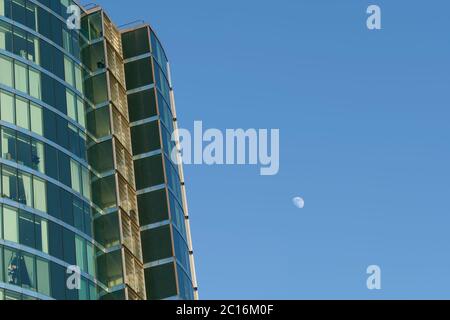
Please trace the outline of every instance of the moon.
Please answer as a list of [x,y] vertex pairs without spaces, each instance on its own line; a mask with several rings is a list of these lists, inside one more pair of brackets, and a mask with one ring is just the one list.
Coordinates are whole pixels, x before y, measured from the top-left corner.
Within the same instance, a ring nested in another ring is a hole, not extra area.
[[293,204],[299,209],[303,209],[305,206],[305,202],[303,198],[301,197],[296,197],[292,199]]

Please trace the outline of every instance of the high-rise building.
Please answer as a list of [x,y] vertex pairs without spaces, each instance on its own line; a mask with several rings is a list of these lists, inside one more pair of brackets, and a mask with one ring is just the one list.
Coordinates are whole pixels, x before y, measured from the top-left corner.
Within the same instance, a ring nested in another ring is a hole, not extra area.
[[[1,129],[0,160],[0,300],[33,299],[78,299],[87,300],[110,299],[129,300],[174,299],[198,299],[197,288],[182,166],[171,161],[171,154],[179,140],[171,137],[178,125],[168,60],[159,40],[150,26],[143,23],[118,28],[98,5],[84,8],[71,0],[0,0],[0,125]],[[78,6],[82,14],[80,29],[68,28],[68,6]]]

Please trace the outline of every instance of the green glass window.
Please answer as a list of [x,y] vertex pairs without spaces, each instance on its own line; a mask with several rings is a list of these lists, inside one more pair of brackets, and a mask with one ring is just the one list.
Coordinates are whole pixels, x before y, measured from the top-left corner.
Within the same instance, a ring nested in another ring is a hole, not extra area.
[[30,103],[30,111],[31,127],[31,131],[41,136],[43,136],[43,126],[42,111],[41,107],[38,106],[32,103]]
[[29,112],[28,104],[27,100],[19,99],[21,98],[16,98],[16,109],[17,125],[22,128],[28,130],[29,130],[30,126],[29,123],[30,119]]
[[27,206],[32,207],[33,204],[32,199],[32,180],[31,175],[20,172],[19,171],[18,180],[18,192],[19,202]]
[[87,243],[86,252],[87,250],[87,271],[91,276],[95,276],[95,252],[94,247],[91,243]]
[[31,150],[32,160],[32,168],[42,173],[45,173],[45,157],[44,144],[35,140],[32,140],[32,146]]
[[15,161],[16,159],[16,141],[15,132],[12,130],[2,127],[1,131],[2,137],[2,158],[6,159],[7,160]]
[[18,216],[18,213],[16,209],[6,206],[3,207],[4,229],[4,238],[5,240],[17,243],[19,242]]
[[[1,120],[14,124],[15,122],[14,101],[14,100],[13,96],[2,91],[0,94],[1,115]],[[4,71],[3,70],[0,65],[0,70]],[[0,76],[1,78],[1,74],[4,72],[0,72]]]
[[172,247],[172,240],[170,226],[166,224],[165,226],[154,229],[143,231],[141,234],[142,239],[142,243],[145,244],[142,249],[143,256],[143,260],[144,264],[168,258],[173,256]]
[[28,33],[27,38],[27,39],[28,60],[32,61],[39,65],[40,63],[40,52],[39,48],[40,48],[39,42],[39,38],[36,37]]
[[124,56],[125,59],[138,56],[146,53],[150,52],[150,48],[149,39],[148,29],[146,27],[134,31],[128,32],[122,35]]
[[147,188],[159,185],[165,183],[164,178],[162,160],[161,154],[156,156],[140,159],[134,162],[135,166],[136,186],[137,190],[141,190]]
[[75,236],[75,241],[76,259],[76,263],[79,268],[83,271],[86,272],[87,270],[85,260],[86,251],[85,242],[81,237],[77,236]]
[[19,133],[17,135],[16,145],[17,147],[17,162],[22,165],[29,167],[32,167],[31,154],[31,140],[29,136]]
[[37,258],[36,263],[37,282],[37,286],[38,292],[47,296],[50,296],[50,280],[49,267],[49,263],[43,259]]
[[136,155],[144,154],[153,151],[157,150],[161,148],[158,121],[152,121],[154,122],[144,124],[137,126],[131,128],[132,140],[133,153]]
[[43,212],[47,212],[46,190],[46,186],[45,181],[42,180],[36,177],[33,177],[34,208]]
[[85,108],[83,100],[79,97],[77,97],[77,104],[78,122],[84,129],[86,125],[85,116]]
[[77,121],[77,115],[75,101],[75,96],[70,90],[66,90],[67,109],[67,113],[70,118],[75,121]]
[[41,100],[42,91],[41,82],[41,73],[31,68],[30,67],[29,71],[30,93],[29,91],[30,96],[31,96],[37,99]]
[[13,87],[13,64],[11,59],[1,56],[0,57],[0,70],[2,70],[2,72],[0,72],[0,83],[6,86]]
[[26,59],[27,57],[27,36],[26,32],[21,30],[22,29],[15,28],[13,34],[13,52],[14,54]]
[[83,196],[87,198],[87,199],[91,199],[91,189],[90,178],[90,174],[88,169],[84,167],[82,167],[82,186]]
[[[3,208],[0,204],[0,239],[3,239]],[[0,246],[0,264],[1,266],[2,250]],[[0,269],[0,281],[2,281],[2,274]]]
[[[4,273],[3,268],[4,264],[3,257],[3,248],[4,247],[0,246],[0,282],[4,282]],[[4,290],[0,289],[0,301],[3,300],[3,291]],[[2,215],[0,211],[0,213],[0,218]],[[0,228],[2,223],[0,221]],[[1,230],[2,230],[1,228],[0,229]],[[0,231],[1,232],[3,231]]]
[[177,287],[175,273],[175,268],[173,263],[170,263],[159,266],[145,269],[145,277],[147,296],[148,299],[157,300],[171,297],[177,295]]
[[72,86],[74,86],[74,73],[72,60],[67,57],[64,57],[64,61],[65,77],[65,81],[71,85]]
[[33,256],[27,254],[23,254],[23,263],[20,267],[21,271],[21,283],[23,288],[33,290],[36,288],[36,279],[35,268],[34,263],[35,265],[35,260]]
[[75,85],[76,89],[80,92],[83,92],[83,80],[82,71],[81,67],[80,67],[76,65],[75,68]]
[[2,171],[2,197],[7,198],[11,200],[16,201],[18,197],[17,196],[17,174],[16,170],[13,169],[5,166],[3,166]]
[[150,58],[144,58],[139,60],[127,63],[125,66],[126,80],[127,89],[130,90],[134,89],[154,83],[153,79],[152,64]]
[[18,90],[22,92],[28,93],[27,72],[26,64],[25,66],[24,64],[17,62],[15,62],[15,86],[16,90]]
[[71,159],[70,161],[71,173],[72,188],[76,191],[80,193],[81,193],[80,172],[80,165],[75,161]]
[[31,248],[35,248],[35,235],[34,220],[33,215],[28,213],[24,211],[21,211],[19,215],[19,239],[20,244]]
[[[0,49],[8,51],[12,51],[12,38],[11,33],[12,35],[11,27],[8,23],[0,22]],[[0,16],[1,14],[1,7],[3,0],[0,0]]]
[[155,93],[155,89],[153,88],[151,89],[142,91],[129,95],[128,96],[128,104],[130,116],[130,122],[133,122],[146,119],[157,115],[157,111]]
[[169,219],[168,212],[167,199],[166,190],[162,189],[157,191],[145,193],[145,194],[138,195],[138,202],[140,225],[145,226]]
[[37,217],[35,217],[35,225],[36,245],[36,249],[48,254],[49,252],[48,228],[48,222],[44,219]]

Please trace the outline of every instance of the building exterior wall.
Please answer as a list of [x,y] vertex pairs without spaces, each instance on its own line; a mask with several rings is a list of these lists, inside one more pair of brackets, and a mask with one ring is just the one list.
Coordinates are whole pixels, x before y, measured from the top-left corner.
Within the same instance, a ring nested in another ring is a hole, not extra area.
[[[120,31],[101,8],[84,9],[80,32],[66,27],[67,7],[75,3],[69,0],[0,0],[0,175],[0,299],[69,299],[74,300],[121,299],[198,299],[182,167],[173,164],[169,157],[177,142],[172,142],[170,136],[177,124],[168,61],[159,40],[148,25]],[[67,289],[67,268],[74,265],[81,268],[81,290]]]
[[[83,86],[83,65],[80,59],[79,32],[67,29],[64,16],[66,9],[62,1],[23,1],[0,0],[0,87],[1,163],[2,171],[0,227],[0,298],[17,299],[97,299],[98,293],[106,289],[96,278],[96,252],[101,249],[94,239],[92,213],[94,209],[91,199],[90,166],[87,160],[87,136],[85,112],[86,103]],[[66,285],[66,268],[71,265],[79,265],[82,271],[81,291],[69,290]]]

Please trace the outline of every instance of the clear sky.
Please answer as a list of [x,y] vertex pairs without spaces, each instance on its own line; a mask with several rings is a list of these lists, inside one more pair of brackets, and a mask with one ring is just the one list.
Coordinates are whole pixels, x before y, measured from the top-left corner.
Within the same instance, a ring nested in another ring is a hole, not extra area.
[[[281,172],[275,177],[261,177],[257,167],[241,166],[218,167],[186,166],[185,171],[200,294],[202,299],[405,298],[450,298],[450,74],[449,1],[367,0],[230,0],[222,1],[200,0],[133,0],[121,1],[101,0],[96,3],[103,5],[118,24],[140,19],[150,22],[160,37],[171,61],[180,126],[190,129],[195,120],[202,120],[206,128],[279,128],[281,132]],[[378,4],[382,10],[382,31],[369,31],[366,27],[366,10],[369,4]],[[366,287],[366,268],[374,263],[382,268],[382,291],[369,291]],[[303,196],[307,206],[301,211],[291,203],[294,196]]]

